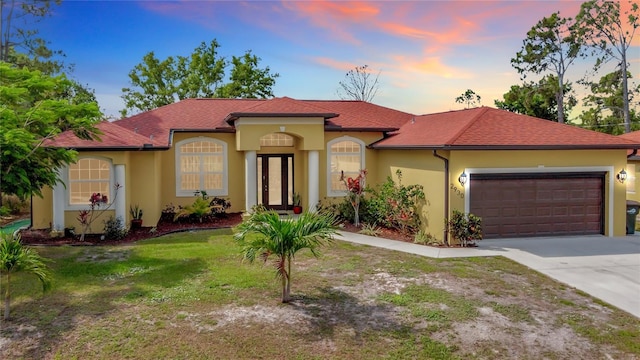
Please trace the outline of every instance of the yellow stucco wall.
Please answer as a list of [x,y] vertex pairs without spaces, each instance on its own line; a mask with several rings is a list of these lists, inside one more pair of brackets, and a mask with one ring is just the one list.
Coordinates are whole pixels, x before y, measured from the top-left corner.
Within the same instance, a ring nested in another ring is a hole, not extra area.
[[298,139],[296,147],[301,150],[319,150],[323,148],[324,144],[324,119],[320,118],[249,118],[243,118],[236,123],[235,149],[239,151],[254,150],[260,150],[260,138],[265,135],[273,133],[286,133],[295,137]]
[[[445,201],[444,184],[444,161],[433,156],[432,151],[418,150],[383,150],[378,153],[377,166],[378,170],[376,180],[378,184],[384,182],[389,175],[398,184],[397,170],[401,170],[402,176],[401,183],[406,186],[416,184],[422,185],[425,193],[426,202],[421,205],[420,212],[423,229],[441,242],[444,236],[444,205]],[[448,156],[447,152],[438,152],[442,156]]]
[[50,187],[46,187],[41,190],[43,196],[39,197],[34,195],[32,198],[32,227],[35,229],[47,229],[51,228],[51,224],[53,217],[53,207],[52,190]]

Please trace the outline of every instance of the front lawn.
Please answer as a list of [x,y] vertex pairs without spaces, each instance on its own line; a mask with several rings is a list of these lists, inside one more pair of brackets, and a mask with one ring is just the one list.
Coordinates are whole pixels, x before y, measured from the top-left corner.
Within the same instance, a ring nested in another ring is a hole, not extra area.
[[242,263],[239,249],[227,230],[175,234],[120,246],[72,246],[35,248],[42,256],[52,259],[53,290],[42,296],[41,286],[35,278],[20,274],[13,278],[12,320],[0,323],[0,359],[341,359],[563,359],[640,358],[640,320],[632,316],[504,258],[432,259],[337,241],[322,250],[323,256],[317,260],[306,251],[297,255],[292,274],[292,303],[281,305],[280,288],[270,263],[266,265]]

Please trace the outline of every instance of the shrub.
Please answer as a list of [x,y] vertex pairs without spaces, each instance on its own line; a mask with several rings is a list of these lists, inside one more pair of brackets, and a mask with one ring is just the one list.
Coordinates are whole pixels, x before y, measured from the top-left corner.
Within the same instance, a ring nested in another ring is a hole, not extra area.
[[104,221],[104,238],[108,240],[118,240],[122,239],[127,236],[128,230],[124,227],[122,217],[115,218],[111,215],[108,220]]
[[442,242],[436,239],[434,235],[431,234],[426,232],[422,229],[419,230],[419,231],[414,234],[414,243],[424,245],[437,245],[442,244]]
[[421,223],[420,219],[419,206],[421,202],[425,200],[425,196],[423,186],[417,184],[406,186],[402,185],[402,172],[397,170],[398,181],[397,185],[389,175],[386,182],[377,188],[370,191],[372,195],[369,199],[366,207],[366,213],[365,218],[370,222],[380,223],[386,227],[399,230],[404,233],[411,233],[417,231]]
[[171,203],[162,208],[161,215],[159,221],[160,222],[173,222],[176,214],[176,206]]
[[223,198],[215,197],[210,200],[209,205],[212,207],[211,214],[217,217],[222,217],[226,215],[226,211],[231,207],[231,204],[229,200]]
[[475,242],[482,239],[482,222],[481,218],[471,213],[467,215],[459,211],[454,210],[452,215],[448,222],[445,220],[445,226],[453,239],[460,243],[462,247],[474,246]]
[[358,233],[365,235],[377,237],[381,235],[381,230],[374,224],[362,223],[362,228]]
[[6,206],[2,206],[1,208],[0,206],[0,216],[4,216],[3,217],[7,216],[11,214],[11,210],[7,207]]

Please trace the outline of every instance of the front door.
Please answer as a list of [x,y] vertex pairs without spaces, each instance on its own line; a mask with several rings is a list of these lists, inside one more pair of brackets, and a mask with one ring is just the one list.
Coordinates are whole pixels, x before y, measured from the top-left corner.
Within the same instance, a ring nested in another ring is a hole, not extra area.
[[284,154],[276,155],[270,154],[266,155],[258,155],[257,159],[258,189],[258,203],[263,205],[270,209],[279,210],[287,210],[292,207],[293,185],[293,154]]

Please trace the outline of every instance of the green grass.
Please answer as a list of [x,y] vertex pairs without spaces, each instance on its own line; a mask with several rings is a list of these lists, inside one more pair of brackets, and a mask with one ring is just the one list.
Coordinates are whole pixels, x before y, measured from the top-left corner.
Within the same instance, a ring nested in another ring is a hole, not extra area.
[[[307,252],[298,253],[294,263],[292,290],[295,302],[285,305],[280,303],[280,289],[271,263],[243,263],[238,248],[227,231],[206,231],[172,235],[123,246],[94,246],[38,247],[37,251],[51,261],[54,284],[52,291],[44,295],[36,279],[19,273],[13,279],[12,320],[0,326],[0,338],[12,339],[0,349],[0,358],[107,359],[121,358],[152,359],[166,358],[223,359],[285,358],[292,359],[486,359],[510,357],[525,358],[572,358],[597,357],[632,358],[640,356],[640,320],[504,258],[433,259],[336,241],[317,259]],[[523,329],[544,336],[551,330],[567,327],[591,344],[591,348],[558,349],[540,346],[534,349],[521,346]],[[496,325],[491,331],[514,335],[492,339],[469,338],[483,333],[482,326],[490,327],[497,314],[510,323]],[[464,328],[478,329],[466,334]]]

